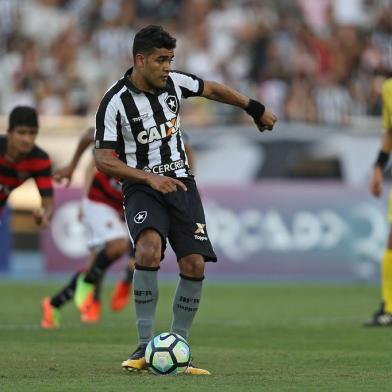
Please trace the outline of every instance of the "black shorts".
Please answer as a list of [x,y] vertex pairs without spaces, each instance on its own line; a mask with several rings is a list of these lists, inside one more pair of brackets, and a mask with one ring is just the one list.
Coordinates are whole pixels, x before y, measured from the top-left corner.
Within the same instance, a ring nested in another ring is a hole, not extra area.
[[177,191],[166,194],[159,192],[144,184],[124,182],[123,187],[126,220],[133,243],[136,245],[138,237],[144,229],[155,229],[162,237],[162,259],[166,248],[166,239],[168,239],[178,259],[191,254],[201,254],[206,261],[216,262],[217,259],[208,236],[203,208],[195,181],[191,178],[180,179],[187,187],[187,191],[178,188]]

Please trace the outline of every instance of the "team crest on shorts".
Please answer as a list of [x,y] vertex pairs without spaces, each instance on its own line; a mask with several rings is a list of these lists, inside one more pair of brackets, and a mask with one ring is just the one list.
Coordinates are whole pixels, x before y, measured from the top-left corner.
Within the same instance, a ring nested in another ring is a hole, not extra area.
[[175,114],[177,114],[178,108],[178,104],[177,97],[173,95],[169,95],[165,100],[166,105],[171,112]]
[[140,224],[144,222],[147,216],[147,211],[139,211],[134,217],[134,222],[138,224]]

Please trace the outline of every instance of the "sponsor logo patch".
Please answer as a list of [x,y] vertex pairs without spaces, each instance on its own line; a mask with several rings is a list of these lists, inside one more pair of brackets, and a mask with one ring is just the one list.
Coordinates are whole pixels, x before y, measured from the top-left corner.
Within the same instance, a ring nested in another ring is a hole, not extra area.
[[178,159],[180,160],[173,161],[169,163],[157,165],[150,167],[147,166],[143,168],[144,171],[156,174],[161,174],[174,171],[185,168],[185,163],[182,159]]
[[175,134],[179,131],[179,121],[177,121],[177,117],[173,117],[172,119],[160,124],[158,127],[155,126],[148,129],[145,129],[139,132],[137,136],[137,141],[141,144],[146,144],[169,137]]
[[134,122],[139,122],[147,119],[151,116],[147,113],[144,113],[139,116],[140,117],[135,117],[131,119],[133,123]]
[[196,223],[197,228],[196,229],[194,232],[194,237],[196,240],[203,241],[207,241],[208,239],[207,235],[206,237],[205,228],[206,224],[198,223]]
[[197,227],[197,228],[194,233],[195,234],[205,234],[205,230],[204,229],[206,225],[207,224],[196,223]]

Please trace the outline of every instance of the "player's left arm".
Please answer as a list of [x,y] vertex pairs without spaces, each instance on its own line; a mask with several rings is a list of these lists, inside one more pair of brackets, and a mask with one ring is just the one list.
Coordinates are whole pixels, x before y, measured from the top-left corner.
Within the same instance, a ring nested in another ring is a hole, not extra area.
[[265,129],[272,130],[277,120],[276,115],[266,109],[263,104],[244,95],[228,86],[212,81],[204,81],[204,87],[201,96],[202,96],[208,99],[224,103],[239,107],[245,110],[254,120],[259,130],[264,131]]

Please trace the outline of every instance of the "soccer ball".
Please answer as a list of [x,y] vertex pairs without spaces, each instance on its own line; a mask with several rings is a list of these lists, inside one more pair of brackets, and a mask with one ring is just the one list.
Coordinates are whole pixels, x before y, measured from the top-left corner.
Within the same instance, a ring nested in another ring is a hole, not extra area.
[[148,344],[145,353],[145,358],[150,370],[155,374],[160,375],[173,375],[183,373],[187,369],[190,359],[190,347],[184,338],[176,333],[166,332],[154,337]]

